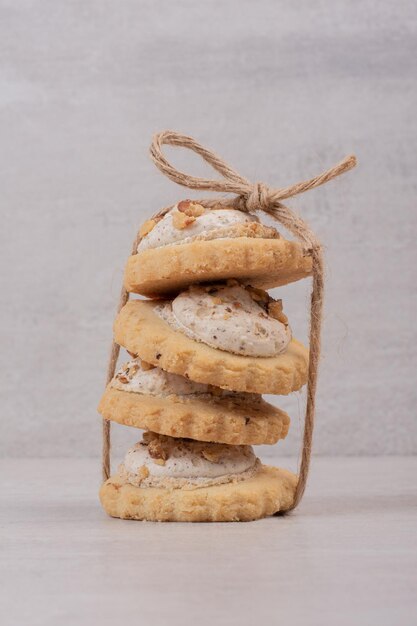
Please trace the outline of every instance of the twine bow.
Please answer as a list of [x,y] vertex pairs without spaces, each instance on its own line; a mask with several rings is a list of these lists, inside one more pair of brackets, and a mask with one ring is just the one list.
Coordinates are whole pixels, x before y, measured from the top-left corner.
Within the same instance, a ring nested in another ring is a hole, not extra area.
[[[356,159],[354,155],[348,156],[339,163],[315,177],[284,188],[272,188],[261,182],[253,184],[237,172],[221,158],[197,142],[191,137],[172,131],[165,131],[154,135],[150,149],[150,155],[157,168],[175,183],[194,190],[202,190],[237,194],[235,199],[215,199],[200,201],[207,207],[232,206],[240,210],[250,212],[261,210],[270,215],[296,237],[305,246],[312,258],[312,283],[309,340],[310,344],[306,407],[303,436],[303,444],[298,481],[293,503],[291,509],[295,508],[301,500],[306,486],[310,462],[315,411],[315,399],[321,343],[321,325],[324,289],[324,273],[322,247],[319,241],[303,219],[282,203],[281,201],[322,185],[355,167]],[[214,180],[188,175],[173,167],[162,152],[162,145],[168,145],[186,148],[198,154],[220,174],[223,178]],[[103,477],[105,481],[110,476],[110,422],[103,420]],[[113,341],[107,376],[107,384],[113,377],[120,348]],[[122,308],[130,296],[124,288],[121,293],[118,310]],[[133,244],[132,254],[136,253],[139,234]]]
[[[288,229],[291,233],[308,246],[320,245],[314,234],[308,227],[307,224],[290,209],[283,205],[281,201],[300,194],[323,184],[353,168],[356,164],[356,158],[352,155],[348,156],[338,164],[315,177],[284,188],[273,189],[261,182],[253,184],[237,172],[221,158],[197,142],[191,137],[171,131],[165,131],[154,136],[150,149],[150,155],[155,165],[160,171],[174,182],[191,189],[233,193],[238,196],[233,203],[236,208],[250,212],[261,210],[268,213]],[[224,178],[211,180],[185,174],[172,166],[162,153],[162,145],[184,147],[197,153]],[[224,204],[230,206],[230,201],[222,201],[216,200],[210,202],[214,205]]]

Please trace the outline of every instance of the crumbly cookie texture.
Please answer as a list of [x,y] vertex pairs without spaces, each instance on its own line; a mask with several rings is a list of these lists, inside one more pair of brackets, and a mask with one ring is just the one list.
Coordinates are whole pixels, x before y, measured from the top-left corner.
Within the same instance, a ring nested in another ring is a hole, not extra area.
[[109,385],[105,391],[98,408],[99,412],[104,418],[129,426],[146,429],[169,436],[224,443],[235,445],[249,445],[272,444],[286,437],[291,419],[286,413],[261,399],[257,400],[239,400],[229,397],[212,397],[182,396],[173,395],[161,397],[128,392],[113,388]]
[[100,499],[104,509],[110,516],[119,518],[154,521],[209,522],[251,521],[272,515],[280,511],[285,511],[291,508],[297,483],[297,476],[286,470],[262,465],[260,470],[252,477],[237,483],[231,483],[190,490],[149,487],[143,488],[134,486],[124,481],[119,474],[114,475],[103,484],[100,490]]
[[127,291],[149,296],[155,296],[177,292],[195,283],[221,280],[229,278],[237,278],[243,283],[267,289],[293,282],[310,275],[312,270],[312,257],[300,243],[280,238],[263,238],[246,236],[208,240],[198,240],[186,243],[144,250],[128,258],[124,280]]
[[135,300],[127,303],[116,318],[114,326],[115,341],[140,358],[165,370],[185,376],[196,382],[205,383],[230,390],[254,393],[268,393],[285,395],[300,388],[307,382],[308,362],[308,351],[298,340],[292,339],[285,352],[274,357],[253,357],[237,355],[213,348],[205,344],[200,343],[173,329],[154,312],[155,302]]

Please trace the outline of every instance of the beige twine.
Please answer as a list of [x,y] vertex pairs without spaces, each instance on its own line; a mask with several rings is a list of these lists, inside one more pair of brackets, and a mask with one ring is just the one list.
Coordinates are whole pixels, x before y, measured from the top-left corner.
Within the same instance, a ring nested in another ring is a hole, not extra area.
[[[350,155],[338,164],[313,178],[284,188],[273,189],[260,182],[253,184],[238,173],[219,157],[198,143],[191,137],[172,131],[165,131],[154,136],[150,149],[151,158],[160,171],[174,182],[191,189],[237,194],[236,199],[210,200],[198,200],[207,207],[230,206],[249,212],[261,210],[269,214],[304,244],[312,258],[312,284],[309,341],[310,345],[307,390],[307,396],[299,477],[292,507],[293,510],[300,502],[304,493],[308,476],[311,455],[315,408],[315,399],[321,344],[321,327],[324,286],[324,271],[322,246],[307,224],[281,201],[317,187],[350,170],[356,165],[355,155]],[[176,169],[167,161],[162,152],[162,145],[168,145],[186,148],[198,154],[220,174],[223,178],[212,180],[188,175]],[[103,419],[103,455],[102,459],[103,481],[110,477],[110,422]],[[120,349],[119,345],[113,342],[109,361],[106,384],[113,378]],[[129,294],[123,286],[117,311],[119,312],[129,299]],[[139,233],[135,239],[131,253],[135,255],[140,238]],[[157,215],[163,214],[170,209],[165,209]]]

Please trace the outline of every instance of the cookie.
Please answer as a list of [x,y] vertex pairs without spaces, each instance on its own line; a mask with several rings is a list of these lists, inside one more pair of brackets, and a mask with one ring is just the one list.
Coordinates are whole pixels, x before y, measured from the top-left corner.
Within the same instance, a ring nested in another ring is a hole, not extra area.
[[160,434],[203,441],[240,445],[273,444],[287,436],[290,420],[286,413],[263,400],[233,399],[226,397],[209,397],[205,394],[201,399],[195,396],[183,396],[171,395],[162,397],[124,391],[114,388],[109,385],[106,389],[98,408],[100,414],[105,418],[125,425],[152,431]]
[[100,499],[103,507],[110,516],[119,518],[154,521],[205,522],[251,521],[285,511],[291,508],[297,483],[297,476],[286,470],[262,465],[260,470],[252,477],[244,481],[200,488],[192,490],[149,487],[143,488],[134,486],[126,482],[117,474],[109,478],[100,488]]
[[154,312],[155,302],[135,300],[127,303],[116,318],[114,326],[115,341],[132,353],[137,355],[142,359],[167,371],[182,375],[194,381],[209,384],[226,389],[261,394],[265,393],[286,395],[301,388],[307,382],[308,364],[308,351],[298,340],[292,339],[285,352],[273,357],[254,357],[238,355],[214,348],[196,341],[173,329]]
[[170,245],[141,251],[128,259],[124,280],[126,289],[130,292],[138,293],[150,297],[177,292],[195,283],[237,278],[242,283],[267,289],[287,284],[311,275],[312,267],[312,258],[300,243],[282,238],[270,239],[240,237],[227,239],[199,240],[183,244]]

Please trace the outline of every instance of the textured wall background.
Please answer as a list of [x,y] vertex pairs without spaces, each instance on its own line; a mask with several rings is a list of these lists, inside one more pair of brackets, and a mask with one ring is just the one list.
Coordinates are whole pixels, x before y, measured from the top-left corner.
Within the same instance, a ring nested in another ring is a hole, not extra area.
[[[1,333],[2,454],[9,455],[97,455],[100,450],[100,422],[94,411],[102,388],[122,269],[138,225],[150,213],[188,193],[162,178],[146,156],[152,132],[170,127],[193,135],[220,153],[247,177],[280,186],[314,175],[350,152],[358,154],[358,170],[323,188],[304,195],[291,203],[308,219],[327,246],[328,278],[324,343],[315,444],[317,454],[412,453],[417,452],[415,358],[416,176],[416,110],[417,8],[413,0],[312,1],[240,0],[228,1],[46,0],[2,0],[0,28],[1,72],[1,175],[2,212],[0,277],[2,282]],[[305,337],[308,284],[296,284],[282,290],[295,334]],[[302,397],[296,395],[281,402],[294,416],[291,436],[268,454],[288,454],[297,450]],[[197,160],[171,152],[175,162],[196,172],[207,172]],[[117,453],[138,434],[119,427],[116,431]]]

